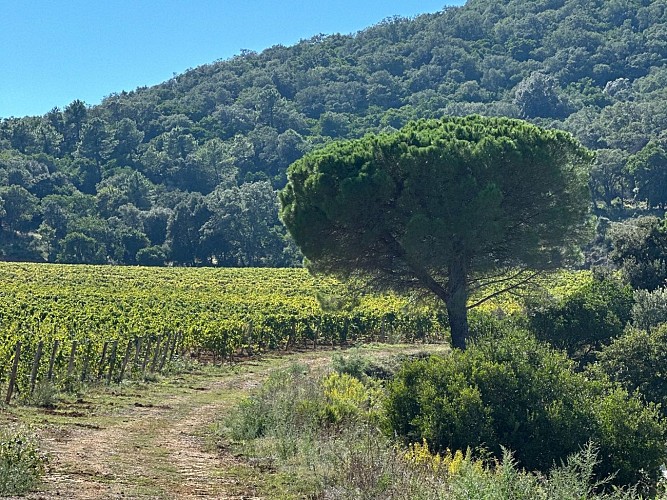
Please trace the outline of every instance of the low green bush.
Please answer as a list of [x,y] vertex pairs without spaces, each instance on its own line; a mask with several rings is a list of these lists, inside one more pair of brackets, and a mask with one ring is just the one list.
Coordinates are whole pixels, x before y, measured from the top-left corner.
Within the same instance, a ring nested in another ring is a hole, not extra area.
[[289,370],[274,372],[257,393],[243,400],[235,410],[226,419],[230,437],[236,441],[250,440],[270,435],[276,435],[286,428],[297,429],[299,432],[315,428],[318,424],[318,419],[325,402],[317,383],[313,378],[308,376],[308,366],[295,364]]
[[636,290],[633,295],[634,301],[631,313],[634,326],[649,331],[659,325],[667,322],[667,288],[660,288],[652,291],[644,290]]
[[639,391],[648,400],[660,404],[663,414],[667,414],[667,324],[664,324],[650,331],[635,329],[628,329],[625,334],[615,340],[598,354],[598,363],[590,371],[596,371],[601,370],[611,379],[619,383],[629,392]]
[[604,377],[593,379],[575,371],[573,362],[563,354],[542,343],[526,332],[512,331],[479,338],[464,352],[456,351],[446,358],[439,357],[407,363],[388,386],[386,409],[389,431],[400,436],[407,442],[420,442],[424,439],[437,450],[476,448],[484,448],[497,457],[501,457],[503,447],[513,450],[522,467],[532,470],[546,471],[592,440],[600,447],[601,462],[597,471],[600,477],[615,474],[614,481],[618,484],[630,484],[647,478],[655,483],[659,466],[665,459],[665,426],[655,406],[643,404],[639,397],[631,395]]
[[[632,488],[614,488],[605,493],[600,491],[607,479],[597,480],[593,474],[601,454],[589,443],[544,474],[525,471],[508,449],[501,449],[502,456],[496,460],[486,460],[470,451],[448,450],[440,454],[430,450],[427,443],[412,444],[406,448],[398,447],[392,436],[382,435],[374,418],[368,418],[375,410],[373,402],[378,394],[380,384],[367,377],[364,383],[346,373],[335,372],[318,378],[299,365],[295,365],[291,370],[276,373],[233,412],[225,437],[242,437],[243,443],[234,443],[262,472],[267,465],[272,473],[265,475],[272,485],[267,491],[258,491],[259,495],[302,498],[448,500],[470,498],[527,500],[640,499]],[[371,365],[379,361],[368,354],[365,359]],[[355,359],[341,365],[358,365]],[[274,489],[279,484],[280,494]]]
[[44,472],[46,457],[41,451],[34,437],[24,430],[12,427],[0,428],[0,496],[21,495],[31,490],[36,486]]
[[559,298],[548,297],[541,300],[534,300],[528,307],[530,328],[540,340],[547,341],[555,347],[566,351],[568,355],[584,364],[592,360],[594,351],[609,343],[612,339],[621,335],[625,326],[630,321],[633,297],[631,288],[610,277],[599,279],[593,279],[565,297]]
[[373,379],[381,381],[390,380],[399,369],[405,361],[413,359],[422,359],[428,357],[428,353],[424,352],[419,352],[408,354],[398,354],[390,357],[378,359],[368,354],[362,354],[353,351],[346,355],[338,354],[333,356],[332,361],[332,368],[337,372],[343,374],[348,374],[358,379],[363,382]]

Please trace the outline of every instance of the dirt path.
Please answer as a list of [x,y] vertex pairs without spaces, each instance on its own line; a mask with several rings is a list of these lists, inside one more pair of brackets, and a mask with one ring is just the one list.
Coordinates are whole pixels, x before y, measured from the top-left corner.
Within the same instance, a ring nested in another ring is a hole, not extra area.
[[[260,498],[255,485],[261,483],[261,472],[245,461],[215,447],[213,426],[250,390],[258,386],[273,370],[283,368],[296,361],[306,363],[315,369],[326,367],[333,352],[319,351],[278,357],[268,356],[260,361],[245,362],[224,370],[206,370],[199,373],[167,378],[157,383],[124,386],[90,393],[73,403],[60,405],[53,411],[15,408],[9,418],[27,423],[37,428],[50,461],[41,490],[26,497],[33,499],[196,499],[200,498],[243,499]],[[390,348],[394,351],[406,352],[404,348]]]
[[[31,423],[40,428],[43,446],[51,459],[41,490],[28,496],[33,499],[101,499],[134,498],[140,499],[257,498],[252,479],[259,473],[245,462],[212,446],[213,425],[250,390],[260,384],[272,370],[286,366],[297,359],[313,366],[326,365],[332,353],[322,352],[268,358],[262,361],[243,363],[230,370],[178,377],[168,384],[152,384],[94,395],[51,411],[33,410]],[[25,413],[11,419],[27,420]]]

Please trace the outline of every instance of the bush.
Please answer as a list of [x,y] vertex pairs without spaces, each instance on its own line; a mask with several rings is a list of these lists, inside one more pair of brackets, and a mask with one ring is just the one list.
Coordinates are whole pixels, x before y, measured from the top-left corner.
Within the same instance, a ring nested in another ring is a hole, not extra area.
[[325,378],[322,382],[323,394],[326,402],[323,412],[326,421],[336,424],[346,420],[353,420],[360,415],[362,409],[368,400],[367,391],[363,384],[356,378],[347,374],[339,374],[334,372]]
[[411,354],[400,354],[385,358],[378,359],[368,355],[363,355],[358,352],[353,351],[348,355],[337,354],[332,357],[332,367],[337,373],[350,375],[365,383],[372,379],[380,381],[385,381],[391,379],[400,368],[405,361],[413,359],[422,359],[430,356],[425,352],[418,352]]
[[630,329],[622,336],[616,339],[598,354],[598,363],[594,370],[601,370],[611,379],[619,383],[629,392],[639,391],[648,400],[660,404],[663,414],[667,414],[667,348],[667,325],[663,325],[650,332],[644,330]]
[[139,250],[136,255],[136,260],[137,264],[144,266],[163,266],[167,258],[166,254],[163,248],[159,246],[151,246]]
[[648,332],[652,328],[661,324],[667,322],[667,288],[660,288],[653,291],[641,290],[636,290],[633,295],[634,301],[631,313],[634,326],[644,329]]
[[52,382],[44,380],[37,383],[32,394],[27,394],[22,397],[22,403],[28,405],[46,408],[53,408],[58,400],[58,391],[56,387]]
[[43,474],[46,460],[45,456],[41,453],[35,439],[23,430],[14,428],[2,428],[0,432],[0,496],[21,495],[34,488]]
[[605,378],[590,380],[583,374],[575,372],[572,362],[562,354],[541,343],[527,333],[515,331],[480,339],[464,352],[454,352],[446,359],[436,357],[406,364],[389,386],[386,410],[390,430],[410,442],[420,442],[424,439],[437,450],[483,447],[497,457],[501,457],[503,447],[513,450],[522,467],[546,471],[579,449],[591,440],[599,445],[602,459],[598,473],[604,476],[616,473],[615,481],[620,484],[630,484],[644,478],[641,470],[651,471],[654,476],[665,457],[664,443],[665,429],[655,406],[645,404]]
[[557,348],[565,350],[569,356],[583,363],[592,360],[592,352],[609,343],[612,339],[621,335],[626,324],[630,319],[633,298],[631,288],[612,278],[591,280],[569,295],[560,299],[553,298],[529,305],[530,328],[540,340],[545,340]]
[[[319,381],[296,365],[291,371],[277,373],[254,395],[241,405],[242,426],[237,428],[238,433],[250,438],[243,448],[255,458],[251,461],[264,470],[261,464],[268,463],[271,471],[271,489],[266,496],[295,498],[406,499],[424,500],[470,498],[530,500],[538,498],[547,500],[614,499],[638,499],[631,489],[615,489],[608,494],[601,494],[593,473],[598,460],[596,450],[590,443],[546,474],[527,472],[521,468],[509,450],[503,449],[500,460],[484,460],[470,451],[446,451],[440,454],[431,451],[427,443],[410,445],[406,451],[397,446],[392,437],[380,434],[377,425],[363,415],[368,403],[372,402],[377,384],[367,378],[372,387],[364,386],[359,380],[346,374],[332,373]],[[333,426],[330,419],[315,419],[317,426],[303,425],[306,421],[293,417],[307,408],[310,416],[321,415],[322,409],[330,406],[350,412]],[[292,399],[294,411],[287,411],[283,403]],[[351,360],[349,366],[358,365],[357,360]],[[278,492],[275,488],[278,483],[282,489]],[[375,361],[367,356],[368,364]]]
[[613,263],[620,268],[622,273],[634,289],[642,289],[653,290],[664,285],[667,278],[667,262],[665,252],[667,245],[667,220],[652,216],[647,216],[612,224],[608,234],[612,249],[610,256]]
[[316,427],[325,402],[318,385],[312,378],[307,376],[308,368],[303,365],[295,364],[288,370],[273,373],[259,391],[252,396],[242,401],[235,411],[231,413],[226,422],[229,428],[229,435],[232,439],[240,441],[254,439],[270,435],[282,435],[288,428],[290,433],[306,432]]

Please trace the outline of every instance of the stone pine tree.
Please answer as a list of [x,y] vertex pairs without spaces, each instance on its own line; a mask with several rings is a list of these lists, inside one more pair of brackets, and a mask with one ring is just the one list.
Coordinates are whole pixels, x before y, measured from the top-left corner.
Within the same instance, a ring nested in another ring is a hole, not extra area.
[[[539,128],[517,119],[472,117],[414,121],[396,133],[367,136],[361,139],[335,142],[310,153],[290,166],[287,185],[280,195],[282,220],[306,258],[311,271],[361,280],[377,289],[428,290],[446,304],[454,347],[464,349],[468,335],[467,309],[544,269],[560,266],[578,254],[578,245],[587,238],[590,195],[587,184],[592,155],[567,133]],[[470,294],[493,285],[493,293],[470,305]]]

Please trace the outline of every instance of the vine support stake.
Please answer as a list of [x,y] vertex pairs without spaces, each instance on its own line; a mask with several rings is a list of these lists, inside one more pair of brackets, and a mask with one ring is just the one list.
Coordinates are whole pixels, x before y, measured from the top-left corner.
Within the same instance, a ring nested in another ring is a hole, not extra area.
[[138,366],[140,355],[142,344],[142,338],[138,336],[135,340],[135,351],[133,363],[133,367],[136,369]]
[[118,340],[114,340],[111,344],[111,351],[109,361],[109,366],[106,381],[107,385],[111,383],[111,381],[116,360],[118,343]]
[[162,336],[158,336],[157,339],[154,353],[153,358],[151,362],[150,369],[149,367],[150,372],[155,372],[157,365],[158,360],[161,350]]
[[161,373],[163,369],[170,351],[170,345],[172,341],[173,333],[170,332],[164,345],[164,351],[162,355],[158,370]]
[[86,378],[87,378],[90,360],[91,353],[90,340],[87,340],[85,349],[86,353],[84,359],[82,371],[81,376],[81,382],[85,382]]
[[148,363],[150,356],[152,344],[152,338],[150,337],[149,336],[148,341],[146,346],[146,350],[142,365],[142,374],[145,376],[146,371]]
[[53,372],[55,361],[59,348],[60,342],[59,340],[55,340],[54,342],[52,351],[50,356],[48,373],[47,376],[48,381],[51,382],[53,379]]
[[132,340],[129,340],[126,349],[121,366],[119,375],[117,379],[118,383],[122,382],[125,371],[131,355],[132,351],[138,340],[136,338]]
[[68,364],[67,375],[68,379],[70,377],[72,373],[74,368],[74,364],[76,353],[78,343],[75,339],[72,342],[69,360]]
[[105,341],[103,345],[102,353],[101,355],[97,377],[98,380],[101,379],[102,375],[104,371],[104,363],[109,344],[109,341]]
[[16,382],[20,357],[21,349],[21,341],[17,341],[15,348],[14,357],[11,374],[10,375],[9,385],[5,402],[9,404],[11,400]]
[[180,336],[181,336],[180,332],[178,332],[174,334],[173,342],[170,350],[169,359],[170,361],[173,360],[179,340]]
[[39,341],[37,347],[34,358],[30,378],[30,394],[32,395],[34,391],[35,386],[39,368],[39,365],[41,360],[43,348],[43,341]]

